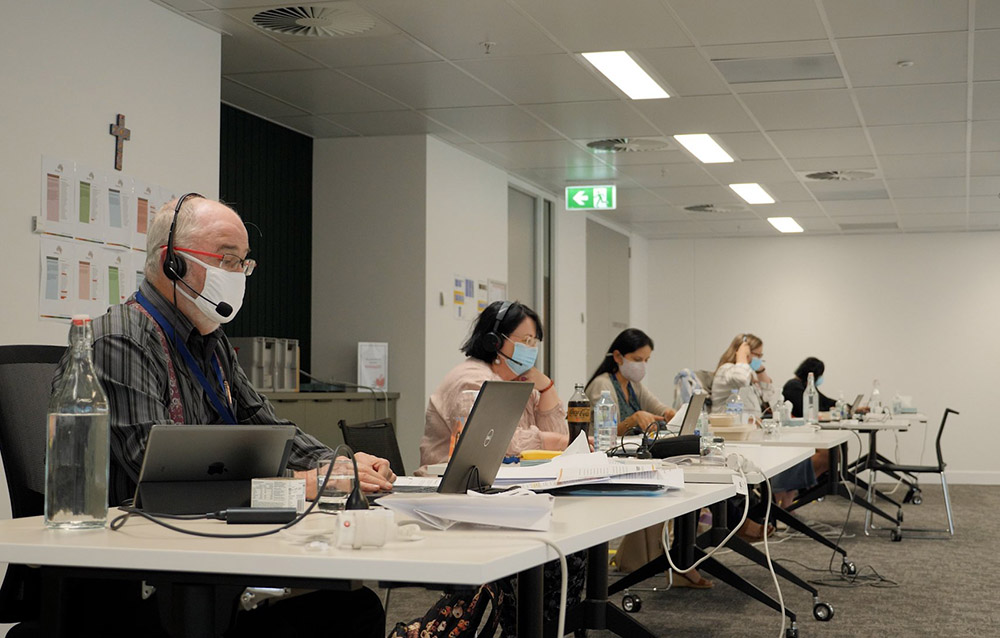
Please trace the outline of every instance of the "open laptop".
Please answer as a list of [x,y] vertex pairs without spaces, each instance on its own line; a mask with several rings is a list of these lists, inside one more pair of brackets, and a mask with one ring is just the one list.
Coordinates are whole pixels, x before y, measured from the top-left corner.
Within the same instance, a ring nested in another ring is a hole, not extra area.
[[292,425],[172,425],[158,424],[151,427],[133,505],[149,513],[180,514],[200,514],[233,507],[250,506],[251,479],[283,476],[296,428]]
[[692,395],[687,408],[679,431],[678,436],[690,435],[694,434],[697,426],[698,419],[702,411],[707,395],[702,393]]
[[481,490],[490,488],[502,463],[507,447],[511,440],[530,397],[533,383],[508,381],[486,381],[481,388],[438,486],[397,486],[393,491],[398,493],[429,492],[463,494],[470,489]]

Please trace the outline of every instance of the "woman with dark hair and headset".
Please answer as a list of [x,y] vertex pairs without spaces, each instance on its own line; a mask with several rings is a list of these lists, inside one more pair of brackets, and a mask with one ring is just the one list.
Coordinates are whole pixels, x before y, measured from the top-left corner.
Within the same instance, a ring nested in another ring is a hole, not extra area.
[[420,446],[421,467],[448,460],[451,439],[470,408],[462,393],[469,391],[477,392],[486,380],[513,380],[530,381],[535,385],[507,451],[510,456],[527,449],[561,450],[567,448],[569,433],[565,411],[551,379],[535,367],[539,344],[543,338],[543,327],[537,314],[530,308],[516,301],[498,301],[489,305],[478,317],[468,338],[461,348],[467,358],[450,371],[430,397],[425,414],[425,431]]

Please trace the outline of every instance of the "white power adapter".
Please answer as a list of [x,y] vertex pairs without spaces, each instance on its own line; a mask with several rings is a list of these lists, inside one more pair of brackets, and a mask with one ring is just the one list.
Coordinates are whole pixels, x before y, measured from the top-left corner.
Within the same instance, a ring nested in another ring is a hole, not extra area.
[[397,525],[394,520],[393,511],[385,509],[376,508],[365,510],[345,510],[337,513],[336,547],[359,549],[363,547],[380,547],[393,540],[418,540],[420,528],[415,524]]

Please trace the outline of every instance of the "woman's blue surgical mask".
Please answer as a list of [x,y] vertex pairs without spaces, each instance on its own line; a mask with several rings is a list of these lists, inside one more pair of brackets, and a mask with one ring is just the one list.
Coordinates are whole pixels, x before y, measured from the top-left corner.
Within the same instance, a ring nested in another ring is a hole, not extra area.
[[754,372],[759,371],[763,366],[763,359],[755,356],[750,360],[749,365]]
[[815,386],[820,386],[823,382],[824,378],[823,376],[819,376],[819,377],[815,379]]
[[513,353],[511,357],[505,359],[507,365],[516,375],[520,376],[524,374],[533,367],[537,359],[538,351],[538,347],[529,347],[520,342],[515,341]]

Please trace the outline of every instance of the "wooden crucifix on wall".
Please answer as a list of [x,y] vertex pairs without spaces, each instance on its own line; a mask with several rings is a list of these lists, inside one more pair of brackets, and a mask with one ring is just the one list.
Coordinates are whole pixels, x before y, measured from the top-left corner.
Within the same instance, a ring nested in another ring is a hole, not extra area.
[[125,116],[122,114],[117,114],[116,123],[111,124],[110,129],[110,134],[116,137],[115,169],[121,171],[123,163],[123,159],[124,141],[129,140],[131,131],[125,127]]

